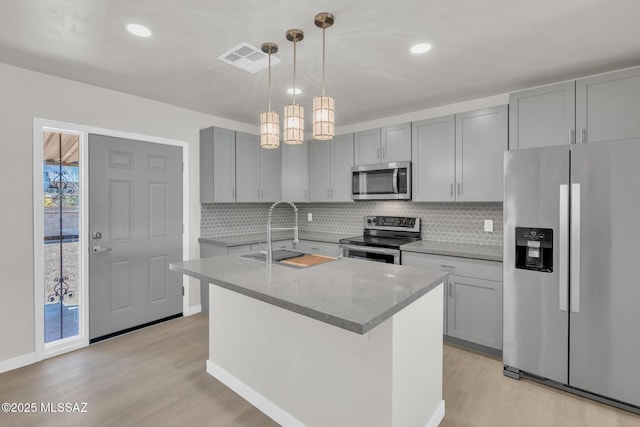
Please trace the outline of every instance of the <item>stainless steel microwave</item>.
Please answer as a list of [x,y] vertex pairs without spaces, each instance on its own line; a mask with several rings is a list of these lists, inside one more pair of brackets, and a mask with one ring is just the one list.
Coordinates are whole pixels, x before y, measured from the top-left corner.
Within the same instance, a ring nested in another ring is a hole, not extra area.
[[411,200],[411,162],[398,162],[396,163],[378,164],[352,167],[352,200]]

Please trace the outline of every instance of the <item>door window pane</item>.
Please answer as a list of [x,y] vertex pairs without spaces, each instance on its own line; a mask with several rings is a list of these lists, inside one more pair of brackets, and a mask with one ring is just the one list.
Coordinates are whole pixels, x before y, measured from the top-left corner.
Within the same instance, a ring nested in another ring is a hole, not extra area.
[[79,139],[77,135],[45,132],[43,136],[44,172],[43,177],[44,203],[44,299],[45,339],[46,343],[78,335],[79,331],[79,223]]

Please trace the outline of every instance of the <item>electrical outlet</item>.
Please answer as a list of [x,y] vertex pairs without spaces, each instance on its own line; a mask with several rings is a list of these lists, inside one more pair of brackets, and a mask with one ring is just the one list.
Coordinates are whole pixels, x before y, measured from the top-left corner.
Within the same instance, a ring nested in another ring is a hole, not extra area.
[[484,231],[487,232],[493,232],[493,220],[484,220]]
[[312,214],[310,211],[307,216],[308,217],[308,221],[311,222],[312,220]]

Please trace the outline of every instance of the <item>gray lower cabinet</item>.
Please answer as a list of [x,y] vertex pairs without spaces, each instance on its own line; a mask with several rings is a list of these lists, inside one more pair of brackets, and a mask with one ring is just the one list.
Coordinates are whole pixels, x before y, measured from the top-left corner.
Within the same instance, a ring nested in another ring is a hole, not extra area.
[[306,240],[300,240],[300,242],[295,245],[295,249],[300,251],[335,257],[339,257],[341,251],[338,244],[334,243],[312,241]]
[[500,351],[502,350],[502,263],[500,262],[402,251],[401,264],[427,270],[435,270],[449,273],[449,277],[445,288],[443,333],[448,336]]
[[353,165],[353,133],[337,136],[332,141],[318,141],[310,142],[309,165],[310,197],[311,202],[352,202],[351,193],[351,169]]

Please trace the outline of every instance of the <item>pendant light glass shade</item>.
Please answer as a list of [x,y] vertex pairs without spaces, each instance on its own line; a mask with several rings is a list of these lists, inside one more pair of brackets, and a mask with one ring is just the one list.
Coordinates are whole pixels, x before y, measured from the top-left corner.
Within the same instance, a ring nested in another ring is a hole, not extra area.
[[286,32],[286,38],[293,43],[293,50],[294,54],[293,63],[293,99],[292,104],[285,106],[284,111],[283,136],[283,140],[285,144],[302,144],[304,140],[304,109],[301,105],[296,103],[295,99],[296,91],[295,81],[296,69],[296,43],[304,39],[304,34],[301,30],[295,29],[291,29]]
[[333,139],[335,132],[335,102],[333,97],[325,95],[314,97],[313,104],[313,138],[317,140],[328,140]]
[[304,108],[299,104],[286,105],[284,109],[284,128],[283,141],[287,144],[302,144],[304,140]]
[[323,30],[322,72],[322,95],[314,97],[313,104],[313,138],[316,140],[331,140],[335,135],[335,102],[334,98],[325,94],[325,34],[326,28],[330,28],[334,23],[334,15],[327,13],[318,13],[314,19],[315,25]]
[[280,144],[279,141],[280,137],[279,132],[279,117],[278,113],[272,111],[266,112],[260,114],[260,144],[262,148],[270,149],[274,149],[278,148]]
[[278,49],[277,45],[273,43],[262,43],[261,50],[269,55],[269,94],[268,111],[260,114],[260,147],[267,149],[275,149],[279,147],[280,143],[280,137],[279,114],[271,110],[271,55],[277,53]]

